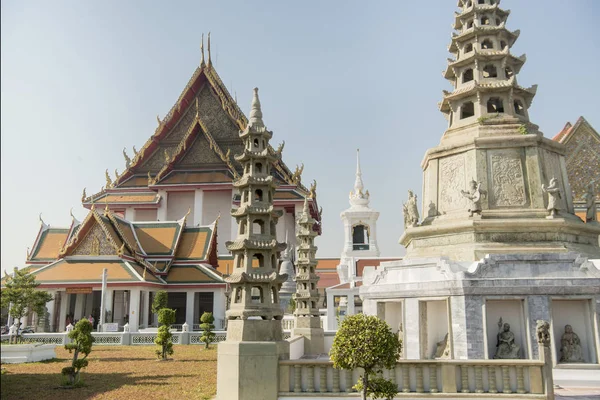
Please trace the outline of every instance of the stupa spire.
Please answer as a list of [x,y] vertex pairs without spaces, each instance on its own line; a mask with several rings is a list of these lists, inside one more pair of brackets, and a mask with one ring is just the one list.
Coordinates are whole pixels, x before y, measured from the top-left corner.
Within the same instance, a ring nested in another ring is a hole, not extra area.
[[256,127],[265,127],[262,119],[263,115],[262,114],[261,105],[258,94],[258,88],[254,88],[253,98],[251,105],[251,110],[249,116],[249,125]]
[[359,149],[357,149],[356,154],[356,174],[354,186],[354,190],[350,192],[349,199],[351,205],[360,205],[367,206],[369,202],[369,191],[363,192],[364,186],[362,178],[362,174],[360,164],[360,158]]
[[[517,82],[517,75],[527,59],[524,55],[517,57],[511,54],[510,50],[519,36],[520,32],[507,30],[506,24],[510,11],[501,9],[499,0],[459,0],[457,5],[462,9],[455,16],[453,27],[456,31],[453,35],[448,50],[454,55],[454,59],[449,59],[447,67],[443,74],[453,85],[453,92],[444,91],[440,109],[449,121],[449,130],[472,125],[494,125],[511,123],[525,125],[529,125],[528,109],[531,105],[537,89],[536,84],[529,88],[522,87]],[[473,136],[488,136],[488,134],[477,134]],[[532,127],[530,134],[537,129]]]

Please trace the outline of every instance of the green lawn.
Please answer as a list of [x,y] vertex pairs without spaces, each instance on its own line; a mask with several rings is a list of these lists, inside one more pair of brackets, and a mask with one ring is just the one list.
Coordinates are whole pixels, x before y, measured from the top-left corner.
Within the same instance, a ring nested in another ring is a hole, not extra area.
[[72,389],[64,389],[60,387],[62,368],[70,365],[70,354],[60,346],[56,347],[57,359],[45,362],[24,364],[2,364],[6,370],[1,377],[1,399],[32,399],[36,400],[49,399],[131,399],[138,400],[161,399],[210,399],[216,395],[216,347],[205,351],[203,346],[174,345],[175,352],[169,361],[157,361],[154,351],[157,346],[95,346],[89,357],[89,366],[83,370],[82,376],[84,383],[83,387]]

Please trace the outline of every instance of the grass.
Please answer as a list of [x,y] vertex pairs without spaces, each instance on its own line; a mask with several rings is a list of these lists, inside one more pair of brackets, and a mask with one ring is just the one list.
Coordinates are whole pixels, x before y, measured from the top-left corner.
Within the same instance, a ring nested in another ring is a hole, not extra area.
[[175,399],[212,399],[216,393],[216,347],[205,351],[203,346],[174,345],[175,352],[169,361],[158,361],[154,353],[156,346],[95,346],[88,357],[90,365],[82,371],[83,386],[69,390],[61,388],[61,371],[63,367],[70,366],[71,358],[69,353],[60,346],[56,347],[57,359],[37,363],[17,364],[2,364],[5,371],[1,376],[0,394],[2,399],[32,399],[39,400],[60,398],[61,400],[78,399],[137,399],[141,400],[174,398]]

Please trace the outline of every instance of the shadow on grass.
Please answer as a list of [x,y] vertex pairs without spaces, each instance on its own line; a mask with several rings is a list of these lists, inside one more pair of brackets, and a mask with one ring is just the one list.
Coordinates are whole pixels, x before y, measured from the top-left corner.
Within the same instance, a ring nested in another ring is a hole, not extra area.
[[134,376],[130,373],[82,373],[83,386],[66,391],[61,385],[61,374],[35,374],[9,373],[1,375],[0,396],[3,399],[27,400],[32,399],[38,400],[59,398],[63,400],[76,399],[89,399],[124,386],[140,385],[144,387],[163,386],[171,379],[192,376],[192,374]]

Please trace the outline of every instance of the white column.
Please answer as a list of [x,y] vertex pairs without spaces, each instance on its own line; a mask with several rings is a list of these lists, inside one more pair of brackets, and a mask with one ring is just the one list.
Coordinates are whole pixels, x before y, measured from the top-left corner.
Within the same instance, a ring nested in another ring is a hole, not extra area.
[[160,195],[161,199],[159,204],[159,208],[157,210],[157,219],[160,221],[167,221],[167,192],[164,190],[159,190],[158,193]]
[[105,312],[110,310],[110,314],[108,313],[105,314],[105,323],[112,322],[113,322],[113,306],[114,290],[110,289],[107,288],[105,293],[104,306]]
[[49,330],[49,332],[53,332],[55,312],[54,313],[55,305],[55,299],[58,294],[57,293],[59,292],[48,292],[52,295],[52,299],[50,302],[46,303],[46,307],[48,311],[48,318],[47,322]]
[[327,294],[327,330],[336,330],[336,319],[335,310],[334,297],[332,293],[328,291]]
[[193,221],[193,225],[195,226],[199,224],[201,225],[204,223],[203,219],[204,211],[203,213],[204,194],[202,189],[196,189],[194,198]]
[[60,332],[64,332],[66,327],[66,318],[69,301],[69,295],[65,292],[67,291],[60,291],[59,293],[61,297],[60,309],[59,314],[58,328],[57,331]]
[[348,316],[356,314],[355,313],[355,309],[354,292],[350,292],[347,296],[347,314]]
[[[214,291],[213,314],[215,320],[219,320],[224,321],[225,319],[226,303],[225,289],[224,288],[218,289]],[[215,324],[216,329],[222,329],[220,325]]]
[[84,315],[87,319],[92,312],[93,308],[93,291],[92,293],[84,295],[85,305]]
[[125,214],[124,216],[126,220],[130,221],[134,221],[135,219],[135,209],[132,207],[127,207],[125,210]]
[[75,320],[79,320],[84,317],[84,308],[83,310],[84,304],[84,298],[85,294],[83,294],[77,293],[79,294],[75,294],[76,298],[74,313],[73,317]]
[[136,288],[130,290],[129,313],[129,324],[130,332],[136,332],[139,330],[139,326],[138,322],[139,318],[140,294],[141,290]]
[[404,352],[406,359],[420,359],[420,330],[421,320],[419,310],[419,303],[418,299],[412,298],[407,298],[405,301],[405,313],[406,311],[405,320],[413,323],[407,323],[404,327],[406,343],[404,347],[405,351]]
[[199,321],[194,321],[194,297],[195,292],[191,290],[189,290],[186,294],[186,320],[185,320],[190,327],[190,330],[192,330],[194,324],[199,324]]
[[149,321],[149,313],[151,306],[149,303],[150,295],[149,297],[150,292],[146,290],[147,291],[143,291],[144,298],[143,323],[144,327],[148,327]]

